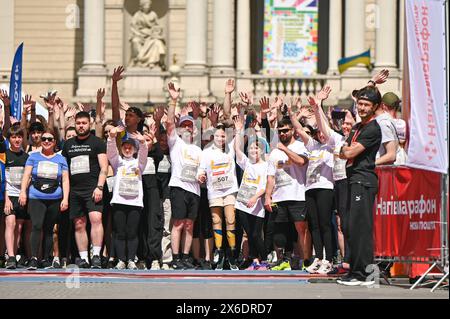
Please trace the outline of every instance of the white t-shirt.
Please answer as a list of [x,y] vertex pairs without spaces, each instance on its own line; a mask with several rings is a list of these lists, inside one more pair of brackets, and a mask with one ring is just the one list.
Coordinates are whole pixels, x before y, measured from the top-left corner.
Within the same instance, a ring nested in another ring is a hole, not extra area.
[[138,151],[138,158],[123,158],[119,156],[116,144],[116,138],[112,139],[108,139],[107,144],[107,153],[108,159],[113,169],[115,178],[114,179],[113,193],[111,201],[111,204],[119,204],[132,206],[143,207],[143,196],[142,173],[146,165],[148,149],[145,145],[141,145]]
[[334,132],[332,132],[326,144],[322,144],[310,137],[306,147],[310,154],[307,171],[306,186],[306,190],[315,189],[333,189],[334,187],[333,171],[334,163],[334,153],[336,145],[341,141],[341,136]]
[[397,141],[398,143],[398,139],[393,120],[391,116],[387,113],[384,113],[380,115],[375,118],[380,126],[382,134],[382,140],[380,146],[380,147],[377,153],[376,158],[377,159],[385,154],[386,154],[386,150],[383,144],[392,141]]
[[189,144],[185,142],[176,134],[175,130],[173,130],[171,135],[168,136],[168,144],[170,149],[171,169],[171,178],[169,182],[169,186],[174,187],[178,187],[185,190],[200,196],[200,187],[197,178],[197,172],[200,162],[202,154],[202,150],[197,146],[193,144]]
[[[286,153],[276,148],[270,154],[269,159],[268,176],[275,176],[275,187],[272,196],[272,201],[275,203],[283,201],[305,201],[305,185],[307,165],[300,166],[295,164],[290,161]],[[289,149],[299,155],[308,159],[310,155],[302,142],[297,140],[288,146]]]
[[265,218],[265,213],[264,206],[262,197],[260,197],[254,206],[250,208],[247,207],[248,200],[254,196],[261,190],[266,188],[267,180],[268,162],[264,162],[252,164],[246,155],[243,153],[241,160],[236,162],[244,171],[235,206],[235,208],[258,217]]
[[160,173],[170,173],[171,171],[171,165],[170,158],[169,156],[164,154],[163,157],[163,158],[159,163],[157,172]]
[[346,164],[347,160],[345,159],[340,159],[339,156],[340,151],[342,147],[346,140],[344,136],[341,136],[338,134],[341,138],[341,140],[337,143],[336,144],[334,150],[334,159],[333,176],[333,180],[336,181],[342,180],[347,178],[346,173]]
[[223,152],[213,144],[213,145],[203,150],[202,159],[200,165],[200,170],[206,172],[206,185],[208,192],[208,198],[209,200],[226,196],[238,192],[238,186],[236,174],[235,161],[234,138],[228,145],[228,153]]
[[151,157],[147,157],[147,163],[145,168],[142,174],[143,175],[155,175],[156,173],[156,169],[154,161],[155,160]]

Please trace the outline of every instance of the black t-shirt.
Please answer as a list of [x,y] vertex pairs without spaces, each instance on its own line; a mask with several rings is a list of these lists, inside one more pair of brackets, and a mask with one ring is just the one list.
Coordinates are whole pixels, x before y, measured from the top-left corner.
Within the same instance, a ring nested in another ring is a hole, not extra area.
[[18,153],[12,151],[9,149],[6,150],[6,161],[5,166],[6,168],[11,167],[24,167],[29,156],[30,155],[22,150],[21,149]]
[[[7,182],[6,189],[8,192],[9,196],[16,197],[20,194],[20,185],[23,174],[23,170],[25,166],[27,160],[30,155],[22,150],[18,152],[14,152],[7,148],[6,153],[5,171]],[[17,169],[13,169],[13,167],[20,167],[21,172],[18,172]]]
[[[154,162],[156,172],[158,169],[159,163],[163,158],[163,154],[158,143],[155,143],[152,147],[150,151],[148,153],[148,157],[152,158]],[[143,180],[143,184],[145,189],[150,188],[157,188],[158,186],[156,174],[147,174],[142,176]]]
[[106,145],[103,140],[91,134],[88,138],[84,140],[78,139],[78,137],[71,138],[65,142],[62,152],[62,156],[66,157],[70,173],[70,184],[71,190],[80,191],[91,192],[97,185],[100,172],[100,167],[98,159],[98,154],[106,154]]
[[375,163],[376,155],[381,143],[382,135],[380,126],[376,120],[373,120],[361,127],[361,123],[357,123],[353,128],[347,140],[348,145],[351,146],[352,139],[356,132],[360,129],[359,134],[355,140],[366,148],[363,152],[353,159],[353,164],[349,166],[350,161],[347,161],[347,176],[349,183],[360,183],[368,187],[378,187],[378,179],[375,170]]

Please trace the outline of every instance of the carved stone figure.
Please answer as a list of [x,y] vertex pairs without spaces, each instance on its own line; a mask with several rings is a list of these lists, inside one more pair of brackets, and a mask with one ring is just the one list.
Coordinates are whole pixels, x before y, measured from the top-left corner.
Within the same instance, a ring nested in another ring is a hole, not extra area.
[[166,53],[166,48],[163,37],[163,28],[158,23],[158,17],[156,13],[151,10],[152,0],[140,0],[140,10],[134,14],[131,24],[131,35],[130,39],[132,52],[130,66],[154,68],[158,66],[165,70],[164,58]]

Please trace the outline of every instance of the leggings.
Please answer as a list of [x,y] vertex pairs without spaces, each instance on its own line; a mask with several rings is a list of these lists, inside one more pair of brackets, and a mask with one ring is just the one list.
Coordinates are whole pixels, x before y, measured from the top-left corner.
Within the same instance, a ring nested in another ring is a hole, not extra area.
[[[122,261],[134,260],[137,251],[138,243],[138,229],[142,208],[134,206],[117,204],[113,204],[112,208],[113,226],[113,237],[116,257]],[[128,253],[126,251],[127,247]]]
[[31,251],[32,257],[38,257],[39,249],[41,242],[41,233],[43,232],[43,259],[49,259],[53,246],[53,229],[60,211],[60,206],[61,200],[49,200],[29,199],[28,210],[32,222],[31,241]]
[[308,214],[309,229],[312,235],[313,244],[315,252],[316,258],[323,260],[323,249],[325,246],[326,259],[330,262],[332,262],[333,255],[332,234],[331,224],[332,210],[334,195],[333,190],[329,189],[312,189],[305,192]]
[[264,218],[258,217],[239,210],[237,212],[240,222],[248,237],[249,249],[249,253],[251,258],[257,258],[261,261],[266,260],[267,255],[265,251],[263,236],[262,232],[264,224]]

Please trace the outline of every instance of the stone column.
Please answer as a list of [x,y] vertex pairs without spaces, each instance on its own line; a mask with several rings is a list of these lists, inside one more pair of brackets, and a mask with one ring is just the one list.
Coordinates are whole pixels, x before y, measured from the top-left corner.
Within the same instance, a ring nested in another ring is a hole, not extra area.
[[338,75],[338,61],[342,56],[342,0],[337,0],[330,1],[329,14],[329,54],[328,75]]
[[186,0],[186,50],[185,69],[203,69],[206,67],[207,51],[207,23],[208,5],[207,0]]
[[399,54],[399,71],[401,72],[403,69],[403,62],[404,46],[404,42],[405,36],[404,38],[405,22],[405,2],[404,0],[400,0],[399,3]]
[[105,64],[104,58],[105,36],[105,15],[104,8],[105,0],[84,0],[84,51],[83,68],[103,68]]
[[105,0],[84,0],[84,27],[83,31],[84,43],[84,49],[83,66],[78,72],[78,83],[77,96],[81,97],[81,101],[85,101],[88,97],[92,102],[95,98],[97,89],[101,87],[106,87],[107,71],[105,67],[105,55],[104,51],[105,45]]
[[240,74],[246,74],[250,73],[250,0],[239,0],[237,4],[237,42],[237,72]]
[[[367,50],[365,47],[365,1],[357,0],[346,0],[345,13],[345,56],[347,57],[360,54]],[[363,64],[349,68],[345,73],[352,75],[367,75],[368,73],[367,69]]]
[[180,76],[180,86],[183,91],[182,97],[184,100],[203,98],[203,99],[209,95],[208,81],[207,58],[208,23],[208,0],[186,0],[186,55],[184,67],[179,74]]
[[376,29],[376,58],[374,71],[375,73],[383,69],[387,69],[391,72],[397,72],[396,67],[396,37],[397,33],[396,16],[396,12],[397,8],[396,1],[388,0],[377,0],[378,9],[380,13],[379,16],[379,24]]
[[234,1],[226,0],[228,1],[218,0],[213,0],[213,34],[212,38],[213,44],[212,69],[212,73],[219,74],[234,74],[233,63],[233,52],[232,48],[233,44],[233,33],[234,29],[233,22],[233,11]]
[[0,11],[0,58],[0,83],[4,82],[9,85],[9,78],[13,61],[15,51],[14,34],[14,2],[9,0],[0,0],[0,8],[2,8]]

